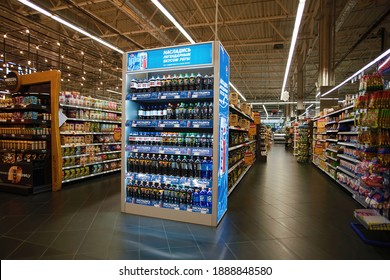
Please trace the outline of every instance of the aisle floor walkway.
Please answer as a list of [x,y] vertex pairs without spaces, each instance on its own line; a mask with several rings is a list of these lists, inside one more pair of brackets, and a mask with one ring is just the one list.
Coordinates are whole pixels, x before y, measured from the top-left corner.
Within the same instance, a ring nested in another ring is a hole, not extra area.
[[290,153],[285,152],[284,145],[273,145],[267,163],[256,163],[229,198],[229,210],[219,226],[215,228],[123,214],[120,211],[120,179],[118,175],[95,179],[72,185],[66,185],[62,192],[25,197],[11,194],[0,193],[0,259],[216,259],[390,259],[389,248],[379,248],[364,244],[350,228],[350,223],[353,219],[353,210],[360,207],[351,197],[311,164],[298,164]]

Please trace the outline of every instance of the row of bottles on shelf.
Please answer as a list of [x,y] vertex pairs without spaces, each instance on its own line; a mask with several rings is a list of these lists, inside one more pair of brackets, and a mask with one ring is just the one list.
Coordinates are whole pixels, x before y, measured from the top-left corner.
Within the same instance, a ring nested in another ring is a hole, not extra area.
[[116,111],[121,111],[121,104],[111,101],[92,98],[91,96],[84,96],[79,93],[81,92],[71,91],[66,91],[64,92],[60,92],[59,100],[60,104],[64,104],[77,106],[88,107],[99,109],[102,109]]
[[213,74],[203,76],[199,73],[195,76],[194,72],[189,75],[186,72],[183,76],[183,74],[163,75],[161,79],[158,75],[156,78],[153,75],[150,79],[146,79],[148,78],[136,80],[138,79],[133,78],[130,83],[129,89],[130,93],[153,92],[185,91],[186,90],[212,90],[214,83],[214,78]]
[[249,137],[247,132],[239,132],[235,131],[231,130],[233,131],[229,131],[229,146],[233,146],[238,145],[245,142],[249,141]]
[[11,140],[0,140],[0,149],[11,149],[30,150],[43,150],[47,149],[47,141],[29,141]]
[[65,109],[64,107],[63,112],[68,118],[86,119],[97,120],[104,120],[117,121],[121,120],[121,115],[117,113],[108,112],[84,109]]
[[127,160],[127,172],[141,173],[161,175],[171,176],[188,177],[204,179],[212,179],[212,168],[213,162],[211,157],[204,157],[202,161],[200,157],[186,156],[178,156],[170,155],[172,156],[157,154],[159,155],[154,154],[134,153],[129,153]]
[[0,120],[5,120],[3,121],[12,120],[51,120],[51,114],[47,113],[40,113],[33,111],[26,111],[22,112],[18,111],[20,112],[4,113],[0,113]]
[[129,132],[128,143],[132,145],[147,145],[168,146],[191,147],[200,147],[213,148],[213,135],[209,133],[193,133],[171,132],[141,132],[133,131]]
[[171,103],[166,104],[154,105],[140,105],[138,112],[138,118],[141,119],[152,119],[150,120],[169,119],[212,119],[213,115],[213,102],[208,102],[186,103],[183,102],[175,104]]
[[390,97],[390,90],[380,90],[382,91],[368,92],[364,92],[358,95],[358,96],[355,102],[355,107],[358,108],[378,109],[387,108],[389,103]]
[[186,205],[190,208],[193,206],[208,208],[212,208],[212,188],[195,188],[177,185],[134,180],[128,180],[126,186],[127,202],[132,202],[133,199],[142,199],[152,201],[159,203],[166,203]]
[[109,124],[94,122],[87,122],[89,121],[83,122],[76,122],[72,121],[70,122],[66,122],[60,127],[60,131],[65,132],[113,132],[120,126],[117,124]]
[[5,153],[0,153],[0,155],[1,163],[6,164],[12,164],[20,162],[29,162],[32,160],[43,159],[47,159],[51,156],[47,153],[33,153],[25,152],[21,153],[3,152]]
[[383,90],[384,83],[383,82],[382,75],[380,74],[381,73],[375,72],[371,75],[365,75],[359,79],[359,92],[364,91],[372,91]]
[[111,135],[61,135],[60,139],[61,143],[61,145],[69,145],[88,144],[109,143],[116,143],[114,136],[110,134]]
[[112,145],[105,145],[99,146],[101,145],[91,146],[86,146],[66,147],[62,148],[62,156],[76,156],[86,154],[90,154],[90,155],[98,153],[100,153],[121,152],[121,145],[119,144],[116,144]]
[[8,127],[0,127],[0,134],[19,135],[49,135],[51,130],[50,128],[44,127],[32,127],[10,126]]
[[62,162],[62,166],[65,167],[73,166],[78,165],[82,165],[94,163],[97,163],[108,160],[112,160],[116,159],[120,160],[120,153],[114,153],[112,154],[103,154],[99,155],[93,154],[88,154],[78,157],[67,157],[63,158]]
[[36,105],[50,105],[50,100],[47,98],[38,98],[38,96],[30,95],[26,96],[20,95],[21,96],[16,96],[4,98],[5,99],[0,99],[0,108],[2,107],[6,107],[14,105],[21,105],[26,106],[31,104]]
[[358,120],[358,124],[362,126],[376,128],[390,128],[390,109],[360,109],[360,116]]
[[107,172],[112,170],[116,170],[121,167],[121,162],[119,161],[116,161],[108,163],[101,164],[103,163],[97,163],[93,165],[89,166],[77,167],[78,168],[67,169],[62,171],[62,180],[67,180],[90,175],[97,174],[104,172]]

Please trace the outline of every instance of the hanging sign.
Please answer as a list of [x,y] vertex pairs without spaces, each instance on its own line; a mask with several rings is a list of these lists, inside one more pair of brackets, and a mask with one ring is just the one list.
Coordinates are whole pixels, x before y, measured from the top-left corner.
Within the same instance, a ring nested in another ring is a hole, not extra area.
[[6,89],[7,89],[11,92],[16,92],[19,90],[20,86],[20,80],[19,76],[17,72],[16,72],[13,71],[8,73],[5,79],[5,83]]

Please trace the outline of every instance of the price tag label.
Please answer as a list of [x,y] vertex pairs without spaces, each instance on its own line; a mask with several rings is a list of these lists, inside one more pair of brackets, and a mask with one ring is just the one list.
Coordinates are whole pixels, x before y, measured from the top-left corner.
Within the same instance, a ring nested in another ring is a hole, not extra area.
[[137,97],[132,97],[132,100],[137,100]]
[[166,99],[166,98],[165,94],[164,96],[161,96],[161,99]]
[[159,150],[158,153],[160,154],[164,154],[164,150]]
[[15,120],[13,119],[9,120],[12,122],[15,122]]
[[136,127],[138,125],[133,123],[132,126],[132,127]]
[[175,129],[176,128],[180,127],[180,124],[174,124]]
[[165,127],[165,124],[159,124],[159,127]]
[[[13,137],[15,137],[15,134],[10,135]],[[23,137],[23,135],[20,136]]]
[[188,208],[187,207],[187,212],[193,212],[192,209]]
[[133,152],[138,152],[138,149],[133,149]]
[[180,97],[180,95],[176,95],[175,94],[174,99],[179,99]]
[[180,208],[176,206],[172,209],[176,210],[180,210]]
[[193,127],[195,128],[199,128],[199,124],[194,124]]
[[181,154],[180,151],[175,151],[176,156],[177,155],[180,155]]
[[192,97],[193,98],[198,98],[198,95],[197,94],[193,94]]
[[207,209],[201,209],[200,213],[205,214],[207,214]]

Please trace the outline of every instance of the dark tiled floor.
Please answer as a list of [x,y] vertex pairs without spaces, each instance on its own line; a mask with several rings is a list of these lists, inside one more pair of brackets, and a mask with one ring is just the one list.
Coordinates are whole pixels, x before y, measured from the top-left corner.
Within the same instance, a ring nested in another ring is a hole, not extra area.
[[311,164],[298,164],[290,153],[287,153],[282,145],[275,145],[272,149],[267,163],[257,163],[249,172],[229,199],[229,210],[220,225],[215,228],[123,214],[120,211],[120,175],[98,178],[67,186],[60,193],[47,193],[26,197],[0,192],[0,259],[7,259],[206,259],[390,259],[390,250],[364,244],[350,228],[354,209],[360,207],[351,197]]

